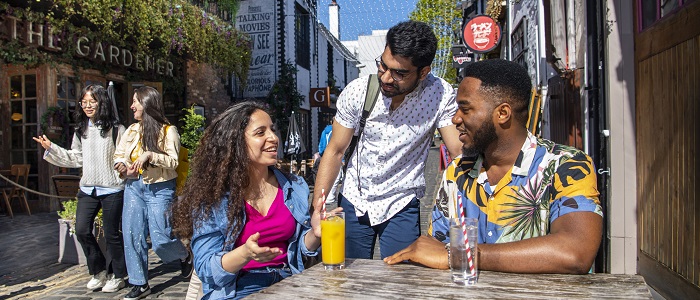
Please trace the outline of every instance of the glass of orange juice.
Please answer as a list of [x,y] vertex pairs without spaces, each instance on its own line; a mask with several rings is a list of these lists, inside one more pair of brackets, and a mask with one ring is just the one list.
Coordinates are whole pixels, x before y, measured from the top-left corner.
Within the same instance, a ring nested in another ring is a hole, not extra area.
[[321,216],[321,243],[322,261],[326,270],[334,270],[343,269],[345,266],[345,212],[329,212],[323,212]]

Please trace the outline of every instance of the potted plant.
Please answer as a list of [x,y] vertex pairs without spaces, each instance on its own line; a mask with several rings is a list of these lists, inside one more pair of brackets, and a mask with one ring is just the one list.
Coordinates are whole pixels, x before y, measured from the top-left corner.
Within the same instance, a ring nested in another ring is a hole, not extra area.
[[[75,224],[78,199],[74,198],[63,202],[63,210],[58,212],[60,219],[58,220],[59,226],[59,255],[58,262],[61,263],[86,265],[86,257],[79,243],[75,234]],[[101,249],[105,254],[106,244],[102,227],[102,209],[100,209],[95,220],[95,227],[93,230]]]

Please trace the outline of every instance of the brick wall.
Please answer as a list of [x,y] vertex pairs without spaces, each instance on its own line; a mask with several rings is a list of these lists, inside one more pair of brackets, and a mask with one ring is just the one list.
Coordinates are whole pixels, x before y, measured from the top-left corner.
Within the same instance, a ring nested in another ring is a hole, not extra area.
[[227,91],[221,78],[217,74],[215,70],[208,65],[192,61],[188,61],[186,75],[186,102],[188,107],[194,104],[204,106],[205,108],[205,116],[208,123],[232,104],[231,97]]

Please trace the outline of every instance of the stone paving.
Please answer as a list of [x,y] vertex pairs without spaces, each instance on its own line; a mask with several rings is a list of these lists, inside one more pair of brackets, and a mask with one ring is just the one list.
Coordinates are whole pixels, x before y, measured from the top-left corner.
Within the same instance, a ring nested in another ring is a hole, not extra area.
[[[29,216],[20,212],[13,219],[0,214],[0,299],[46,299],[50,300],[67,299],[121,299],[129,290],[129,286],[115,293],[104,293],[98,290],[92,291],[84,288],[89,279],[87,265],[58,264],[59,248],[59,234],[58,217],[56,213],[40,213]],[[181,278],[179,262],[164,264],[151,249],[149,257],[149,283],[153,292],[144,299],[184,299],[189,282]],[[426,165],[426,196],[421,201],[421,229],[425,232],[429,218],[431,204],[438,178],[439,148],[432,147]],[[377,258],[379,251],[375,251]]]

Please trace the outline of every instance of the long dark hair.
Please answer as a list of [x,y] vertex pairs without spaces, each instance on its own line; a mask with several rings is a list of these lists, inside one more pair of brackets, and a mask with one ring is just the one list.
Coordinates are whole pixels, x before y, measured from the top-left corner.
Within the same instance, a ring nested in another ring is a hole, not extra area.
[[[259,103],[248,101],[234,105],[221,114],[208,126],[192,159],[191,168],[191,176],[189,176],[180,199],[175,201],[172,214],[173,228],[175,234],[182,238],[191,238],[193,233],[193,226],[201,226],[202,221],[210,218],[213,208],[218,207],[223,196],[229,192],[227,216],[229,221],[227,231],[230,237],[243,229],[244,204],[243,191],[251,185],[248,174],[250,162],[247,151],[247,144],[245,138],[245,129],[249,123],[252,114],[257,111],[263,111],[267,113],[266,109]],[[232,242],[230,238],[228,243]]]
[[144,150],[164,154],[158,145],[158,139],[161,131],[164,125],[170,125],[170,123],[164,115],[163,103],[161,95],[156,89],[148,86],[144,86],[136,89],[134,94],[143,107],[142,118],[140,122],[142,130],[141,144]]
[[83,110],[80,104],[85,95],[89,93],[97,102],[97,106],[95,109],[95,121],[94,125],[99,127],[101,136],[105,138],[112,128],[118,127],[119,123],[117,119],[117,113],[114,109],[106,89],[102,86],[97,84],[91,84],[83,88],[79,100],[79,105],[76,106],[74,113],[74,118],[76,121],[77,125],[75,129],[77,135],[83,138],[87,138],[87,131],[89,118],[88,117]]

